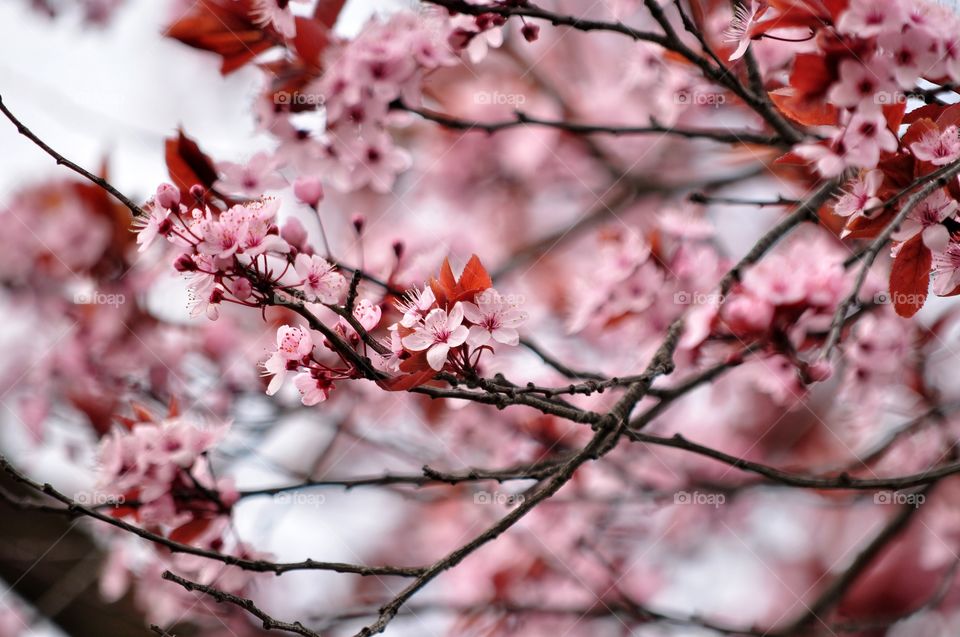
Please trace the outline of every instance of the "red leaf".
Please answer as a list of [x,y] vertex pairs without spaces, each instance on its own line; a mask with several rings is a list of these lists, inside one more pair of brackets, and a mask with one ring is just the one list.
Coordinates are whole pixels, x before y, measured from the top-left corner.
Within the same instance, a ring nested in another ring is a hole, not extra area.
[[268,49],[282,42],[282,38],[272,29],[259,26],[251,18],[251,0],[198,0],[191,11],[172,24],[167,30],[166,35],[194,48],[215,53],[222,58],[221,73],[226,75],[243,66]]
[[802,125],[832,125],[837,123],[838,111],[836,107],[818,98],[807,98],[790,88],[782,88],[768,93],[769,97],[780,111],[790,119]]
[[179,129],[177,138],[168,138],[165,143],[166,161],[170,176],[173,181],[181,190],[181,196],[184,200],[188,200],[190,187],[198,183],[209,191],[217,179],[218,175],[213,163],[207,155],[203,153],[196,143],[185,135],[183,131]]
[[467,263],[460,278],[459,283],[462,292],[479,291],[485,290],[493,287],[492,280],[478,257],[474,254]]
[[305,64],[321,69],[322,55],[329,43],[328,30],[322,23],[299,16],[296,19],[296,35],[293,40],[293,44],[299,56]]
[[890,276],[890,292],[894,307],[898,315],[907,318],[911,317],[921,309],[925,302],[928,292],[932,259],[932,255],[929,249],[923,244],[921,235],[917,235],[903,244],[892,265]]
[[329,30],[332,30],[335,25],[341,11],[347,0],[319,0],[314,11],[314,18]]
[[172,530],[168,537],[171,540],[184,544],[188,544],[204,532],[210,525],[213,520],[206,518],[196,518]]

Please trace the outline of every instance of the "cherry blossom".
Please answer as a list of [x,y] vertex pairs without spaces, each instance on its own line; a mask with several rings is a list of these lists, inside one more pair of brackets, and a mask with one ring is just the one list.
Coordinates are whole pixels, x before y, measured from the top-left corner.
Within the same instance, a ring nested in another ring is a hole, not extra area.
[[[266,152],[258,152],[245,164],[239,164],[231,162],[221,162],[217,165],[222,176],[216,184],[219,189],[226,193],[254,197],[262,196],[266,191],[280,189],[287,185],[286,180],[276,172],[280,165],[279,161]],[[266,4],[275,0],[262,0]]]
[[428,313],[421,323],[415,326],[413,332],[402,339],[403,346],[414,352],[425,351],[430,367],[437,371],[442,370],[446,362],[450,350],[464,344],[469,336],[469,329],[462,324],[464,317],[464,305],[458,302],[454,304],[449,313],[443,309],[435,308]]
[[942,166],[953,162],[960,158],[960,132],[954,124],[941,131],[931,131],[926,134],[918,141],[910,144],[910,150],[917,159],[929,162],[937,166]]
[[463,312],[466,319],[473,324],[470,328],[468,341],[471,347],[477,347],[487,344],[491,338],[495,341],[507,345],[517,345],[519,341],[519,334],[516,328],[523,324],[528,318],[527,314],[516,307],[516,303],[511,303],[509,299],[502,296],[494,289],[490,288],[477,295],[475,303],[467,302],[463,303]]
[[950,239],[950,232],[943,223],[947,219],[954,218],[958,205],[956,201],[947,197],[943,191],[939,190],[926,198],[910,212],[898,231],[893,234],[893,238],[898,241],[905,241],[918,234],[922,234],[923,243],[933,251],[944,251]]
[[276,349],[263,364],[264,375],[272,377],[267,389],[267,395],[273,395],[278,392],[291,368],[296,369],[296,364],[311,355],[314,346],[310,332],[299,327],[283,326],[277,330],[276,339]]
[[310,301],[330,304],[338,302],[346,288],[346,281],[343,276],[336,271],[334,266],[322,258],[316,255],[309,255],[301,253],[297,255],[295,262],[295,271],[300,278],[304,293]]
[[859,177],[848,183],[847,191],[836,201],[833,210],[837,215],[848,217],[855,215],[867,215],[869,211],[881,205],[881,200],[877,197],[877,193],[883,181],[883,173],[878,170],[869,170],[863,172]]

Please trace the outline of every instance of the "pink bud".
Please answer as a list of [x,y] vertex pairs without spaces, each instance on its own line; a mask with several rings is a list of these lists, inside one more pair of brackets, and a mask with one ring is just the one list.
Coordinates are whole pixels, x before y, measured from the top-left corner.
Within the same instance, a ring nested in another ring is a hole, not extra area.
[[230,286],[230,290],[237,300],[243,301],[250,297],[252,293],[252,284],[245,278],[239,278],[231,282]]
[[300,177],[295,181],[294,188],[294,194],[301,202],[315,208],[317,207],[324,197],[324,191],[320,180],[313,177]]
[[205,200],[205,189],[199,184],[195,184],[191,186],[189,192],[196,202],[201,203]]
[[163,183],[157,189],[155,199],[156,203],[163,208],[174,210],[179,208],[180,200],[180,190],[171,184]]
[[307,232],[302,224],[297,218],[291,217],[284,224],[281,230],[280,235],[287,243],[302,252],[306,244],[308,236]]
[[182,272],[196,271],[198,267],[191,255],[187,254],[182,254],[174,261],[174,267],[177,271]]
[[527,42],[535,42],[539,37],[540,27],[533,24],[525,23],[521,29],[521,33]]
[[359,235],[362,234],[365,224],[365,216],[359,213],[352,216],[352,223],[356,233]]

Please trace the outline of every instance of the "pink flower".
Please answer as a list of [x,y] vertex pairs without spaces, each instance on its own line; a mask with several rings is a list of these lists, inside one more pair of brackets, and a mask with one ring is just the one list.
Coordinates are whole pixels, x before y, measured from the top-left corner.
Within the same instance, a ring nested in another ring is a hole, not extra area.
[[911,144],[910,149],[915,157],[920,160],[929,162],[935,165],[942,166],[950,163],[960,158],[960,134],[956,125],[951,125],[941,132],[935,131],[929,131],[918,141]]
[[250,197],[260,197],[265,191],[280,189],[287,185],[286,180],[276,172],[280,162],[265,152],[258,152],[245,165],[231,162],[220,162],[217,166],[222,176],[216,183],[216,187],[223,192],[230,194],[238,194]]
[[892,152],[898,149],[898,142],[896,136],[888,129],[886,121],[881,111],[866,113],[859,111],[854,114],[846,128],[842,138],[845,151],[843,154],[845,163],[848,165],[872,168],[878,164],[881,151]]
[[158,236],[167,234],[172,228],[172,223],[169,219],[170,209],[157,204],[145,207],[146,217],[139,217],[134,219],[133,225],[137,232],[137,236],[136,241],[139,246],[138,251],[142,252],[149,248]]
[[773,305],[790,305],[802,301],[805,296],[805,285],[803,279],[796,275],[795,269],[783,255],[775,254],[765,259],[754,267],[748,270],[743,279],[743,287],[758,298]]
[[794,148],[794,152],[799,156],[813,163],[818,173],[825,177],[834,177],[841,174],[845,167],[844,158],[836,152],[834,148],[823,143],[809,143],[799,145]]
[[900,0],[852,0],[848,8],[838,19],[837,27],[840,32],[866,38],[874,37],[882,33],[899,31],[903,25],[906,17]]
[[737,5],[729,27],[723,33],[724,41],[737,44],[737,49],[729,56],[728,61],[733,61],[741,58],[746,52],[752,40],[753,35],[752,30],[761,14],[761,8],[766,9],[755,0],[750,0],[749,5],[743,4]]
[[277,332],[276,338],[277,348],[263,364],[265,376],[273,376],[266,391],[267,395],[275,395],[282,385],[287,373],[296,369],[301,361],[312,354],[313,348],[313,343],[310,332],[299,327],[281,326]]
[[358,161],[351,171],[350,184],[352,188],[359,188],[365,185],[380,193],[388,193],[392,188],[397,175],[410,167],[411,159],[407,152],[395,146],[389,136],[385,134],[378,134],[373,139],[365,140],[360,144]]
[[294,379],[294,384],[300,393],[302,403],[307,406],[312,406],[324,401],[329,397],[330,391],[334,388],[334,384],[322,370],[313,370],[309,372],[303,372],[296,375]]
[[473,347],[478,347],[488,343],[491,338],[500,343],[513,346],[519,343],[519,334],[516,328],[528,319],[528,315],[497,293],[495,289],[491,288],[482,292],[475,297],[476,304],[468,302],[463,303],[464,316],[474,325],[470,328],[468,342]]
[[403,327],[410,328],[422,320],[433,307],[436,302],[434,292],[430,286],[425,286],[422,291],[415,289],[407,293],[404,298],[396,302],[395,306],[403,315],[400,323]]
[[437,371],[442,370],[451,348],[458,347],[466,341],[469,335],[469,329],[462,324],[464,317],[463,305],[458,302],[453,307],[449,314],[445,310],[438,308],[431,310],[427,315],[422,324],[417,327],[413,333],[406,336],[402,339],[403,346],[412,352],[427,350],[427,360],[431,368]]
[[953,218],[958,207],[958,203],[946,195],[942,189],[930,195],[912,209],[900,227],[892,236],[894,240],[903,242],[921,233],[923,242],[930,250],[937,252],[945,250],[950,238],[950,232],[942,222],[949,218]]
[[330,304],[337,303],[345,291],[346,282],[343,276],[336,272],[335,267],[324,259],[316,255],[309,256],[303,253],[299,253],[294,262],[296,274],[300,277],[304,293],[309,301]]
[[873,57],[866,65],[855,59],[844,59],[839,66],[840,79],[828,92],[828,100],[838,106],[850,108],[861,107],[879,109],[882,104],[893,103],[893,92],[895,88],[893,74],[891,73],[889,60],[879,57]]
[[863,172],[859,177],[848,182],[848,189],[837,201],[834,206],[834,213],[840,216],[847,217],[864,213],[867,210],[879,206],[882,202],[876,195],[883,181],[883,172],[874,169]]
[[171,184],[163,183],[157,189],[155,199],[157,205],[172,211],[179,210],[180,200],[180,190]]
[[402,340],[399,334],[396,324],[390,327],[390,336],[381,340],[381,344],[390,352],[386,355],[377,356],[377,361],[379,369],[392,373],[400,373],[400,365],[404,351]]
[[755,297],[749,294],[736,296],[725,304],[723,310],[724,319],[734,333],[753,333],[766,331],[771,325],[774,315],[775,308],[769,301]]
[[950,242],[942,252],[935,252],[933,256],[933,288],[935,293],[942,296],[950,293],[960,285],[960,244]]
[[286,38],[293,38],[296,34],[296,27],[295,18],[289,7],[290,0],[253,0],[253,5],[251,11],[252,16],[257,24],[272,27]]
[[895,32],[882,35],[879,39],[879,45],[893,57],[893,71],[897,81],[903,89],[912,89],[920,77],[929,72],[936,61],[935,53],[931,48],[930,36],[926,30],[912,28],[902,32]]

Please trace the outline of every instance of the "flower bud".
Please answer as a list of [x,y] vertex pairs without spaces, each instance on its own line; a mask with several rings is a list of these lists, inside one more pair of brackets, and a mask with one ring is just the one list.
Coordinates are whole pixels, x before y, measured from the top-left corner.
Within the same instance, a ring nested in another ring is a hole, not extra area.
[[536,25],[528,23],[525,23],[521,29],[521,33],[524,38],[527,42],[535,42],[539,37],[540,28]]
[[295,181],[294,188],[294,194],[301,202],[314,208],[316,208],[324,197],[324,190],[321,181],[314,177],[300,177]]
[[175,210],[179,208],[180,200],[180,193],[179,189],[172,185],[167,183],[163,183],[157,188],[155,200],[158,205],[166,209]]

